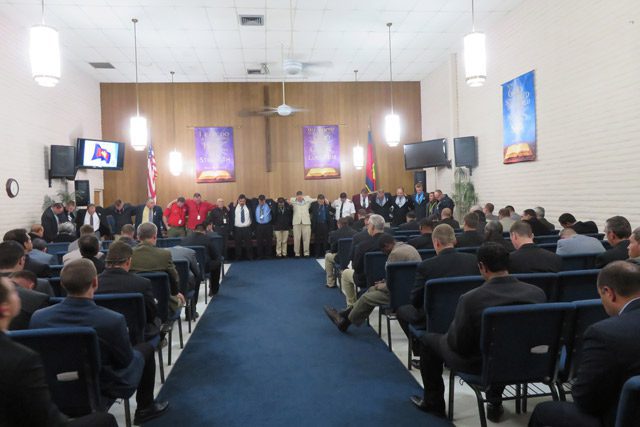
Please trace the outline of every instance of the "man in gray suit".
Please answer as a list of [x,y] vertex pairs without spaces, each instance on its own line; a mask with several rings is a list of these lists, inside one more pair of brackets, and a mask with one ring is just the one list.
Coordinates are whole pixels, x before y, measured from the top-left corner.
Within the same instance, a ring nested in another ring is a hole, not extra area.
[[560,238],[557,243],[557,248],[556,252],[558,255],[599,254],[605,252],[605,248],[599,240],[593,237],[579,234],[572,228],[564,228],[560,234]]

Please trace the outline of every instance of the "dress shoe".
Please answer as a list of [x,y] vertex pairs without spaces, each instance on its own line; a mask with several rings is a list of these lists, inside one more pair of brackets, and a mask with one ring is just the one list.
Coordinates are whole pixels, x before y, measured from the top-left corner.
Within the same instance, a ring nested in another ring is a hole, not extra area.
[[422,398],[418,396],[414,395],[411,398],[411,402],[420,410],[442,418],[446,417],[444,401],[440,404],[432,404],[428,403]]
[[155,418],[161,415],[165,412],[168,407],[169,403],[167,401],[159,402],[157,401],[149,406],[143,409],[138,409],[135,411],[134,422],[135,425],[139,425],[150,420]]
[[345,332],[350,325],[350,321],[348,320],[348,316],[345,316],[344,313],[338,312],[335,308],[328,306],[324,306],[324,310],[327,315],[341,332]]
[[415,358],[411,360],[411,366],[416,369],[420,369],[420,359],[415,359]]
[[335,283],[334,285],[325,284],[326,287],[329,288],[334,288],[336,287]]
[[500,419],[504,412],[504,409],[502,404],[494,404],[488,403],[486,409],[486,418],[495,423],[499,423]]

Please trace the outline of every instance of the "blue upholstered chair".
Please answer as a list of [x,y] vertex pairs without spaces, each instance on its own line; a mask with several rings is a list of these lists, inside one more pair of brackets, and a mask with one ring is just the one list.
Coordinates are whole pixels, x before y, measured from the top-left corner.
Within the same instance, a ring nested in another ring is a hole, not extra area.
[[129,334],[131,344],[134,346],[144,341],[144,332],[146,324],[146,315],[143,295],[139,293],[120,293],[118,294],[102,294],[94,295],[94,300],[97,305],[104,307],[122,314],[125,318]]
[[379,315],[378,329],[379,337],[381,334],[381,318],[384,313],[387,323],[387,334],[389,351],[392,351],[392,345],[390,325],[390,321],[396,318],[395,314],[398,307],[403,305],[410,304],[410,296],[412,288],[414,284],[416,268],[419,262],[395,262],[386,264],[386,285],[389,291],[390,302],[388,306],[380,307],[378,311]]
[[624,385],[620,396],[616,419],[615,427],[630,427],[637,426],[640,419],[640,376],[634,376],[627,380]]
[[371,286],[376,282],[385,279],[386,275],[385,265],[388,257],[388,255],[380,251],[376,251],[372,252],[364,253],[364,264],[366,279],[366,286],[367,288]]
[[[186,302],[186,310],[188,313],[191,309],[195,310],[193,303],[194,297],[196,293],[195,289],[193,290],[189,290],[189,262],[186,260],[172,260],[178,273],[180,285],[180,292],[184,295]],[[192,316],[188,316],[188,330],[190,334],[192,330],[191,323]]]
[[596,254],[578,254],[574,255],[562,255],[562,271],[570,271],[581,270],[594,269],[595,267]]
[[513,274],[512,277],[514,277],[521,281],[538,287],[544,291],[547,297],[547,302],[555,302],[557,297],[557,290],[558,274],[554,273],[524,273],[520,274]]
[[334,275],[340,288],[341,288],[341,275],[343,270],[347,269],[350,261],[350,257],[352,248],[352,238],[343,238],[338,240],[337,251],[335,258],[334,269]]
[[563,271],[558,274],[557,301],[564,302],[568,302],[581,300],[596,299],[600,297],[597,291],[597,279],[600,269],[589,269],[591,270],[569,271]]

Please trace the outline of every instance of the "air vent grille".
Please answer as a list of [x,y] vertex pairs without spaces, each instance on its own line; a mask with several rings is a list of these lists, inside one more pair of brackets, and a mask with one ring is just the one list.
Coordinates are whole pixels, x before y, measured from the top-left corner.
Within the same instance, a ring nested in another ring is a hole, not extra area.
[[256,68],[258,69],[247,69],[247,74],[250,75],[258,75],[263,74],[263,73],[262,69]]
[[105,62],[91,62],[89,63],[93,68],[98,69],[115,69],[115,68],[111,63]]
[[243,26],[264,26],[264,16],[262,15],[239,15],[240,23]]

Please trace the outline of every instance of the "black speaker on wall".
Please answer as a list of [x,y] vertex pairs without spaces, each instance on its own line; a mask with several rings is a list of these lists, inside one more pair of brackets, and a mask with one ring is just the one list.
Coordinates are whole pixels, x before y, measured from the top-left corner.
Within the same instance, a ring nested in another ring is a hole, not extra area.
[[88,180],[76,180],[74,184],[75,184],[75,198],[77,206],[87,206],[91,203],[90,198],[90,188]]
[[420,182],[423,184],[423,188],[427,189],[426,188],[426,171],[422,170],[423,171],[415,171],[414,174],[414,185]]
[[65,178],[73,180],[76,174],[76,150],[74,146],[51,145],[50,150],[50,163],[49,178]]
[[455,163],[457,167],[466,166],[464,167],[474,168],[478,166],[477,151],[477,144],[475,136],[468,136],[466,137],[462,137],[454,138],[454,143]]

